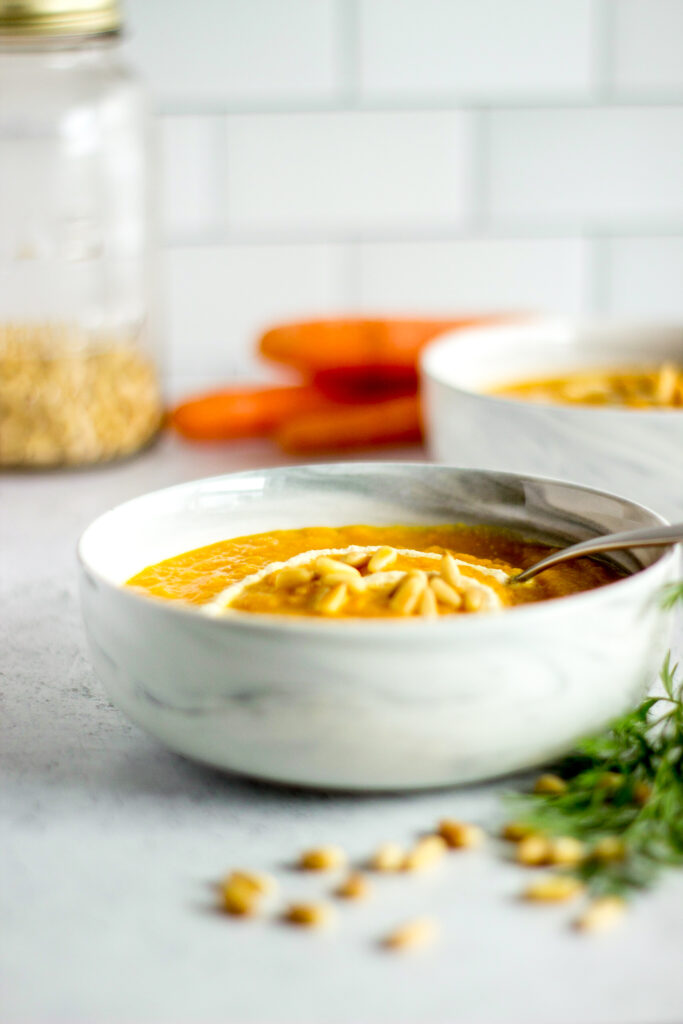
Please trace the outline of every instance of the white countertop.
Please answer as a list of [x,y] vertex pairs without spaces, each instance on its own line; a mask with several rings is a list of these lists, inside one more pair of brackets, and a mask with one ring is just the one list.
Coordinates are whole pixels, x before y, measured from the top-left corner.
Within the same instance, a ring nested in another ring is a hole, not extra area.
[[[111,708],[88,663],[79,611],[74,548],[80,532],[100,511],[145,491],[208,474],[275,464],[279,456],[265,443],[195,448],[167,439],[130,463],[85,472],[6,475],[0,478],[0,642],[1,884],[0,996],[2,1022],[201,1022],[442,1024],[447,1021],[477,1024],[523,1021],[528,1024],[678,1024],[683,1018],[683,872],[667,878],[654,893],[641,897],[620,929],[598,937],[582,938],[568,928],[572,910],[528,907],[515,898],[528,876],[505,860],[502,846],[492,842],[483,853],[454,854],[428,877],[378,879],[373,900],[340,908],[338,926],[327,934],[303,933],[270,921],[233,921],[213,911],[211,883],[235,865],[272,870],[287,895],[322,894],[331,886],[326,878],[299,875],[287,867],[302,848],[320,842],[340,843],[359,858],[385,838],[407,842],[447,814],[493,827],[501,815],[500,794],[509,782],[412,796],[341,796],[270,787],[201,768],[165,750]],[[410,957],[383,953],[376,942],[387,929],[417,913],[435,913],[442,925],[442,939],[432,950]],[[392,455],[416,458],[414,449]]]

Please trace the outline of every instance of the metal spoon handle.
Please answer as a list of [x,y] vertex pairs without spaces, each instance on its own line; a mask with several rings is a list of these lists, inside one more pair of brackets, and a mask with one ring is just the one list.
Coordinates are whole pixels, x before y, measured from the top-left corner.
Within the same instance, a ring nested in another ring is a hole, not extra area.
[[619,550],[637,547],[668,546],[683,541],[683,522],[667,526],[660,526],[628,531],[600,536],[578,543],[548,556],[528,568],[513,578],[510,582],[519,583],[525,582],[546,569],[556,565],[576,558],[614,550]]

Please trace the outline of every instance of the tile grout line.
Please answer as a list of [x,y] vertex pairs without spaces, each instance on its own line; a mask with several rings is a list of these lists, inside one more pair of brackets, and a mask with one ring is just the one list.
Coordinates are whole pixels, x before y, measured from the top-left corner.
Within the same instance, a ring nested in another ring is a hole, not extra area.
[[359,108],[360,102],[360,28],[358,4],[357,0],[336,0],[336,19],[339,27],[337,47],[337,55],[342,83],[340,98],[342,105],[340,111],[355,110]]
[[599,316],[606,316],[609,311],[610,303],[611,239],[608,234],[595,234],[584,238],[589,247],[588,274],[589,274],[588,301],[590,312]]
[[615,0],[593,0],[592,15],[592,25],[591,68],[594,85],[593,96],[595,105],[614,105],[615,99],[614,79],[616,35]]
[[589,97],[567,94],[543,97],[521,96],[514,99],[502,95],[479,98],[463,94],[450,96],[441,94],[417,98],[405,96],[381,100],[362,100],[347,96],[346,103],[341,96],[333,100],[269,102],[193,101],[189,106],[181,103],[161,104],[154,111],[159,117],[201,117],[235,115],[259,116],[308,114],[365,113],[419,113],[499,110],[505,112],[588,110],[603,107],[610,108],[677,109],[683,107],[683,93],[679,90],[632,90],[628,92],[597,94]]
[[356,228],[346,232],[335,229],[278,229],[261,231],[233,230],[208,234],[179,234],[166,236],[161,243],[164,248],[199,248],[220,245],[243,247],[282,246],[389,244],[422,244],[473,241],[481,242],[551,240],[583,237],[636,238],[683,238],[683,223],[660,222],[613,225],[585,223],[550,222],[542,226],[499,222],[458,228],[410,225],[406,227],[371,229],[365,232]]
[[484,232],[489,225],[490,217],[491,182],[490,177],[491,170],[490,151],[490,111],[485,109],[470,111],[473,120],[472,145],[473,149],[470,172],[472,177],[471,190],[473,205],[471,220],[471,228],[475,233]]

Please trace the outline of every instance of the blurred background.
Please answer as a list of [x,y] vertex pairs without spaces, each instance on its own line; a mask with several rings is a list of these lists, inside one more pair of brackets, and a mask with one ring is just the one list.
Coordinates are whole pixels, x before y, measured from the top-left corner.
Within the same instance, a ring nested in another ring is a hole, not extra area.
[[165,323],[170,394],[268,374],[253,357],[254,339],[263,328],[281,320],[342,312],[455,314],[462,311],[525,308],[564,313],[671,319],[683,315],[683,0],[230,0],[126,0],[129,57],[152,88],[159,129]]

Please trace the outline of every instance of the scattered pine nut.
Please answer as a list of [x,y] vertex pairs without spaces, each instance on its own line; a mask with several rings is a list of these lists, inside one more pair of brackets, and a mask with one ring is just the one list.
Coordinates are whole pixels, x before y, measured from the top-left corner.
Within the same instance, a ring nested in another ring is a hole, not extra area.
[[274,581],[275,588],[279,590],[286,589],[293,589],[296,587],[309,582],[312,578],[312,573],[307,569],[300,567],[290,567],[280,570],[276,575]]
[[604,862],[616,861],[623,860],[626,852],[624,844],[622,840],[615,836],[606,836],[596,842],[591,850],[591,856],[595,859]]
[[583,884],[577,879],[569,875],[554,875],[532,882],[524,891],[523,895],[526,900],[541,902],[565,902],[577,896],[584,888]]
[[612,792],[614,792],[620,788],[625,778],[620,773],[614,772],[604,772],[597,782],[597,787]]
[[605,896],[592,901],[583,913],[574,922],[576,928],[583,931],[597,931],[606,930],[615,925],[624,914],[626,907],[625,901],[617,896]]
[[366,877],[360,873],[354,872],[336,889],[335,894],[340,898],[352,900],[362,900],[367,899],[371,892],[371,887]]
[[432,834],[421,838],[408,853],[405,858],[403,866],[405,871],[421,871],[433,867],[444,855],[447,849],[447,843],[441,835]]
[[397,551],[393,548],[386,546],[378,549],[369,559],[367,568],[369,573],[373,573],[383,571],[387,569],[394,564],[397,558]]
[[559,775],[548,773],[539,776],[536,780],[533,791],[537,794],[550,795],[559,795],[564,793],[567,788],[567,783]]
[[530,836],[537,834],[536,829],[529,825],[521,822],[508,822],[503,827],[501,835],[505,839],[512,842],[518,842]]
[[651,786],[646,782],[637,782],[633,789],[633,795],[635,802],[642,806],[642,805],[646,804],[650,797],[652,792]]
[[422,593],[425,588],[425,584],[419,577],[413,576],[407,576],[399,585],[395,592],[390,599],[390,605],[393,610],[403,615],[410,615],[414,612]]
[[436,597],[433,591],[428,587],[426,587],[419,598],[418,607],[419,614],[424,617],[433,617],[438,616],[438,609]]
[[442,557],[440,564],[440,574],[447,583],[457,591],[462,587],[463,579],[456,561],[450,553],[445,553]]
[[570,866],[579,864],[586,858],[586,849],[584,843],[572,836],[561,836],[550,839],[549,863],[556,865],[563,865]]
[[308,903],[295,903],[290,905],[285,912],[284,919],[292,924],[305,927],[317,928],[326,926],[332,923],[335,915],[332,906],[322,902],[310,902]]
[[481,845],[484,839],[484,833],[482,829],[475,825],[447,819],[440,822],[438,831],[450,848],[473,848]]
[[273,877],[265,873],[246,871],[234,871],[229,877],[234,880],[251,887],[255,891],[261,895],[272,895],[277,889],[277,882]]
[[275,886],[274,880],[268,876],[247,872],[236,871],[232,873],[220,883],[219,890],[221,906],[224,911],[235,916],[252,916],[259,911],[263,896],[274,890]]
[[386,936],[382,943],[386,948],[398,951],[410,951],[420,949],[433,943],[438,934],[438,927],[435,920],[430,917],[420,917],[412,920],[402,925]]
[[325,590],[316,603],[317,610],[324,614],[336,614],[345,604],[348,597],[348,591],[346,583],[339,583],[331,589]]
[[311,849],[302,853],[299,862],[300,869],[314,871],[326,871],[335,870],[345,866],[348,858],[344,850],[337,846],[331,845]]
[[526,866],[537,866],[547,864],[550,858],[551,848],[549,840],[545,836],[533,834],[520,840],[517,846],[516,857],[517,862]]
[[459,609],[462,605],[462,597],[452,586],[439,576],[435,576],[430,579],[429,586],[437,599],[437,601],[455,610]]
[[369,864],[372,869],[382,872],[392,872],[401,870],[404,865],[406,857],[405,852],[399,844],[392,842],[388,842],[379,846],[371,858]]
[[250,916],[258,912],[259,902],[259,896],[250,887],[238,882],[227,881],[220,886],[219,892],[221,907],[225,912],[235,916]]

